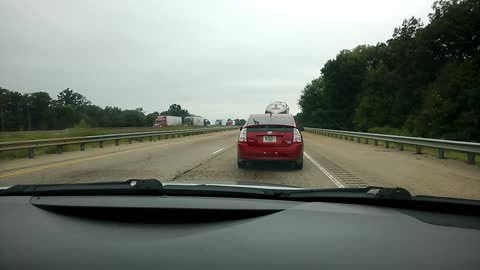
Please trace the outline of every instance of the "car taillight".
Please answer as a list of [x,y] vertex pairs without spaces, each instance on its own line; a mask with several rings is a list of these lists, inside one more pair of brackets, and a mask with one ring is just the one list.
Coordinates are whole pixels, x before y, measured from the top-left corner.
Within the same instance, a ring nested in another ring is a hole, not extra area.
[[293,142],[302,142],[302,137],[300,131],[298,129],[294,128],[294,131]]
[[246,142],[247,140],[247,128],[243,128],[240,133],[239,138],[239,142]]

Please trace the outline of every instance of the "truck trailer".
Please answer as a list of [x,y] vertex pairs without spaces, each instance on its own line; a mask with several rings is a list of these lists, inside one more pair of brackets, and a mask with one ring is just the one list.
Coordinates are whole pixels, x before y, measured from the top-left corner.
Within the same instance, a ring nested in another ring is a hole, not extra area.
[[159,115],[155,120],[155,122],[153,127],[157,127],[176,126],[181,126],[182,124],[182,118],[177,116],[171,116]]

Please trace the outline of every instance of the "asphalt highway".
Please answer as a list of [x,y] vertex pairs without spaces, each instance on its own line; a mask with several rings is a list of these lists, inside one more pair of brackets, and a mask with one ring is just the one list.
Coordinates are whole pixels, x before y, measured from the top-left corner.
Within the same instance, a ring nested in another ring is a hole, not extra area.
[[304,132],[305,151],[304,156],[304,169],[294,170],[283,164],[255,164],[246,169],[238,169],[236,162],[236,143],[238,136],[238,130],[223,132],[156,141],[104,147],[106,148],[88,148],[83,152],[66,152],[60,155],[55,154],[39,156],[34,159],[21,159],[9,161],[0,161],[0,186],[9,186],[18,184],[74,183],[85,182],[120,181],[131,179],[158,179],[162,181],[209,183],[247,183],[294,186],[313,188],[329,188],[360,187],[370,185],[403,187],[416,194],[480,199],[480,167],[453,160],[439,160],[434,157],[405,152],[315,135]]

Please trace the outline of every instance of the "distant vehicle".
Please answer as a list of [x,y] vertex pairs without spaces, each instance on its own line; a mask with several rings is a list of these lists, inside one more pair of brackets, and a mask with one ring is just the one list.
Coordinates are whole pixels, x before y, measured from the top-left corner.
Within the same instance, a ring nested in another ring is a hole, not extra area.
[[247,162],[262,161],[271,161],[288,162],[292,164],[295,169],[303,169],[303,138],[300,132],[304,128],[298,128],[292,115],[288,114],[252,114],[244,126],[240,128],[241,130],[238,142],[237,155],[237,163],[239,168],[246,168]]
[[204,119],[204,126],[210,126],[211,123],[210,122],[208,119]]
[[178,126],[182,125],[182,118],[177,116],[169,116],[159,115],[155,120],[155,122],[153,127],[159,127],[174,126]]
[[215,125],[220,126],[226,125],[226,121],[223,119],[218,119],[215,121]]
[[228,119],[226,122],[226,126],[233,126],[234,123],[232,119]]
[[275,102],[273,102],[267,106],[265,110],[265,114],[289,114],[289,107],[285,102],[281,102],[277,101]]
[[195,116],[189,116],[184,118],[184,124],[188,126],[204,126],[205,124],[204,119],[203,117]]

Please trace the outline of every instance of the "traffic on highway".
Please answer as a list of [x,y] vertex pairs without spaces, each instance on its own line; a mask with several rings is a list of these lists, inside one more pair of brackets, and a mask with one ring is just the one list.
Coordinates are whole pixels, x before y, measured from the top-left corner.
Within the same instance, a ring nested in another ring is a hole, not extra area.
[[192,269],[480,269],[480,128],[479,123],[480,47],[478,31],[480,4],[477,0],[333,2],[315,1],[189,1],[88,2],[25,1],[6,0],[0,3],[0,25],[5,41],[0,44],[0,195],[0,269]]

